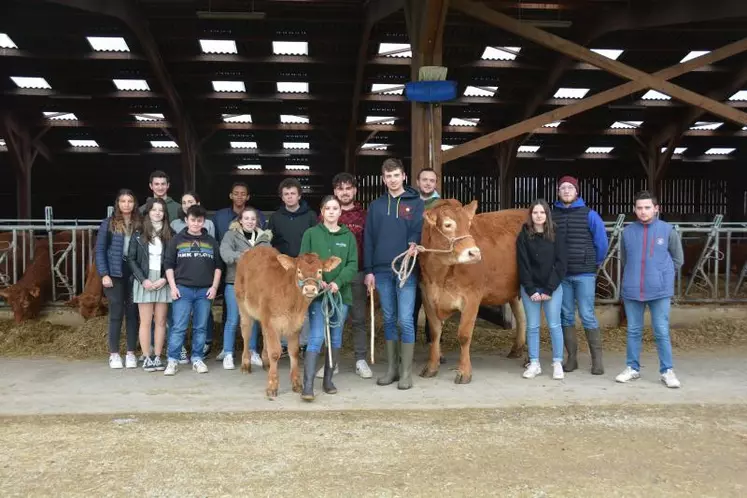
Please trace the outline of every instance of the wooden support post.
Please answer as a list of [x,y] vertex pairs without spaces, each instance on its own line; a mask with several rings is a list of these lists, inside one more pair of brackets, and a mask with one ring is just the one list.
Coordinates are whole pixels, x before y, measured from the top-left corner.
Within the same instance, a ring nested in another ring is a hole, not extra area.
[[499,180],[499,203],[501,209],[509,209],[513,207],[514,197],[513,181],[515,172],[516,160],[517,140],[509,140],[498,145],[495,149],[495,156],[498,164]]

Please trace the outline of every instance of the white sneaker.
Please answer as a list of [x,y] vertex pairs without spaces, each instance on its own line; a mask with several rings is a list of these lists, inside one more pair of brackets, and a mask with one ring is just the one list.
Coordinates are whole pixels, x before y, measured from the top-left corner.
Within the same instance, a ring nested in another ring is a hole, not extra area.
[[552,367],[553,365],[553,379],[556,380],[560,380],[564,379],[564,372],[562,366],[562,362],[553,362]]
[[164,375],[169,376],[173,376],[178,370],[178,361],[170,359],[169,358],[166,368],[164,372]]
[[125,363],[125,367],[129,369],[132,369],[137,368],[138,362],[138,360],[134,353],[128,353],[126,354]]
[[109,357],[109,365],[111,369],[122,369],[123,365],[121,356],[117,353],[111,353]]
[[223,362],[223,368],[226,370],[231,370],[235,369],[234,361],[233,356],[231,353],[227,353],[224,355]]
[[185,347],[183,345],[181,351],[180,355],[180,359],[178,361],[179,364],[189,364],[190,361],[188,357],[188,354]]
[[366,361],[362,359],[356,362],[356,373],[362,378],[372,378],[373,374],[369,366]]
[[661,381],[669,388],[678,388],[682,385],[675,375],[672,369],[669,369],[662,374],[661,375]]
[[529,365],[524,372],[522,376],[525,378],[530,379],[535,377],[541,374],[541,369],[539,361],[531,360]]
[[208,368],[201,358],[200,360],[194,361],[192,365],[192,369],[198,373],[206,373],[208,372]]
[[225,351],[221,351],[216,357],[215,360],[218,361],[223,361],[226,356],[226,355]]
[[616,376],[615,380],[619,383],[625,383],[629,381],[639,379],[640,377],[640,373],[632,368],[628,366],[620,374]]
[[250,361],[251,365],[262,367],[263,367],[263,363],[262,360],[261,355],[254,351],[251,352],[251,357]]
[[[323,366],[319,368],[315,376],[317,378],[322,379],[324,375],[324,364]],[[333,374],[336,375],[339,373],[339,362],[335,367]],[[324,355],[322,358],[325,362],[328,361]]]

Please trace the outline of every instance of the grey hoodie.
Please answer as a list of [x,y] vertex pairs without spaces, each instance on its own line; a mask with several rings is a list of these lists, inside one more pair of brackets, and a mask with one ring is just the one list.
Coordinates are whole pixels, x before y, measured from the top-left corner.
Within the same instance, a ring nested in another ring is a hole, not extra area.
[[273,234],[270,230],[263,230],[259,228],[255,228],[256,235],[253,241],[248,240],[245,236],[239,222],[235,221],[230,224],[229,229],[223,237],[220,246],[220,255],[226,266],[226,275],[225,280],[226,284],[233,284],[235,280],[236,270],[237,264],[239,259],[244,252],[258,246],[270,246]]

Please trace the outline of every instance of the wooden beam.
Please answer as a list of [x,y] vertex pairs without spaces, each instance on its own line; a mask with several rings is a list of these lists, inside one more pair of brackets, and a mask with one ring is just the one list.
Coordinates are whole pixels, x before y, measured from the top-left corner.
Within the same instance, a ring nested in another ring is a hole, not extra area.
[[[621,98],[646,88],[645,84],[639,81],[632,81],[580,100],[574,104],[564,106],[512,125],[492,133],[480,137],[443,152],[443,162],[448,162],[476,151],[529,132],[551,122],[567,118],[585,111]],[[672,79],[688,72],[695,68],[704,66],[743,52],[747,50],[747,37],[739,41],[720,48],[701,56],[654,73],[657,78],[666,79]]]
[[595,65],[612,73],[630,80],[643,83],[645,87],[652,88],[665,93],[671,97],[704,109],[714,114],[742,125],[747,125],[747,114],[669,82],[654,75],[649,74],[619,62],[600,55],[582,46],[553,34],[534,27],[477,3],[467,0],[453,0],[456,8],[467,14],[544,46],[572,57]]

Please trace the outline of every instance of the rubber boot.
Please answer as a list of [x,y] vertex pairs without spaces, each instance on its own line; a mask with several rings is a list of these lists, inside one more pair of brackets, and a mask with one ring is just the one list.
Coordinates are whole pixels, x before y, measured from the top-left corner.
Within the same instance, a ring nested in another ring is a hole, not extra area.
[[317,359],[319,352],[306,351],[304,358],[304,365],[303,386],[301,398],[306,401],[312,401],[315,399],[314,390],[314,383]]
[[399,376],[398,389],[405,390],[412,388],[412,368],[414,349],[415,343],[400,343],[400,357]]
[[325,393],[330,394],[337,394],[337,387],[333,384],[332,379],[335,367],[337,366],[339,358],[339,348],[335,349],[333,347],[332,352],[332,359],[333,365],[331,368],[328,360],[325,360],[324,372],[323,381],[323,389]]
[[575,326],[569,326],[567,327],[563,327],[564,345],[567,352],[567,360],[563,364],[563,370],[566,372],[572,372],[578,368],[577,357],[578,344]]
[[381,386],[385,386],[399,380],[399,350],[398,352],[399,341],[391,341],[387,340],[386,345],[388,365],[387,373],[384,376],[377,379],[377,384]]
[[604,370],[602,360],[602,344],[601,331],[597,328],[593,329],[587,329],[585,330],[592,361],[591,371],[592,375],[604,375]]

